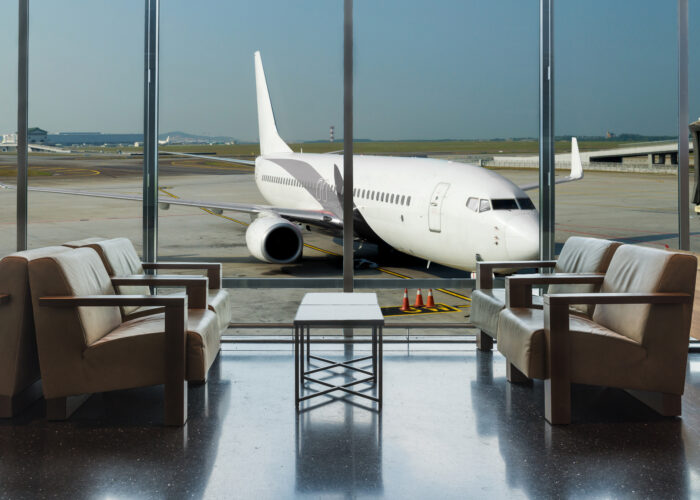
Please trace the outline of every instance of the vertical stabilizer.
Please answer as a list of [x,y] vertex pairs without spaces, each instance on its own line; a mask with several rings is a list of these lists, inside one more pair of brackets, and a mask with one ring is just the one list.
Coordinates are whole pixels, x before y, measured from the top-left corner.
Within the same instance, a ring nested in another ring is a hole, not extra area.
[[278,133],[269,94],[264,71],[261,59],[260,52],[256,51],[254,55],[255,63],[256,88],[259,131],[260,147],[261,156],[275,153],[292,152],[291,148],[282,140]]

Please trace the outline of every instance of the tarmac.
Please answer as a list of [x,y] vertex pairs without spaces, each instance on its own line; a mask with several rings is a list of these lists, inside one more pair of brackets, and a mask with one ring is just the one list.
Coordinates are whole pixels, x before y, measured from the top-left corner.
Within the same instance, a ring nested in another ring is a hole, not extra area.
[[[569,236],[578,235],[606,238],[664,248],[677,248],[677,177],[673,175],[649,175],[634,173],[588,172],[582,181],[558,185],[556,189],[557,243],[563,243]],[[250,219],[248,215],[228,212],[218,215],[202,209],[172,206],[159,212],[159,256],[166,260],[215,261],[223,263],[224,277],[342,277],[341,241],[313,231],[304,231],[306,246],[300,263],[278,265],[260,262],[251,257],[245,245],[245,228]],[[95,236],[131,238],[139,250],[142,236],[141,205],[137,202],[29,192],[29,248],[44,246]],[[30,156],[30,186],[53,187],[140,195],[142,162],[139,158],[88,156],[43,156]],[[164,194],[190,199],[236,202],[265,203],[254,184],[252,167],[223,165],[191,159],[161,159],[159,163],[161,188]],[[297,305],[307,290],[286,289],[242,289],[235,292],[234,321],[242,323],[288,323],[292,321]],[[377,264],[376,268],[356,270],[356,278],[392,278],[405,281],[412,303],[417,291],[410,286],[410,278],[445,277],[467,277],[465,272],[433,264],[427,270],[425,262],[396,256],[377,256],[369,246],[358,255]],[[436,303],[448,305],[449,312],[432,311],[387,317],[390,323],[465,323],[468,319],[470,290],[434,290]],[[0,256],[14,251],[16,238],[16,196],[14,191],[0,189]],[[500,168],[498,172],[519,184],[536,182],[537,171]],[[381,307],[400,306],[403,290],[377,290]],[[700,251],[700,220],[691,212],[691,250]],[[246,335],[279,335],[287,330],[254,329],[237,332]],[[0,155],[0,168],[14,164],[14,156]],[[447,331],[420,329],[420,335],[443,334]],[[392,329],[386,333],[406,335],[405,329]],[[538,204],[537,190],[529,192],[534,204]],[[2,183],[15,183],[13,178],[0,178]],[[465,333],[463,327],[448,331]]]

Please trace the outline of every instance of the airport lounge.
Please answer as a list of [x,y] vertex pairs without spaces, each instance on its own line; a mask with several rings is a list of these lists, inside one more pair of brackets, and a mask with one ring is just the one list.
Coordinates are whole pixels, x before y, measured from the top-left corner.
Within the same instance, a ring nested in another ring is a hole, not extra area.
[[700,0],[562,3],[555,0],[361,2],[350,0],[303,5],[281,0],[203,4],[181,1],[16,0],[4,7],[0,31],[9,76],[0,90],[0,498],[460,498],[700,498],[700,179],[696,157],[700,142],[700,65],[688,53],[699,41],[691,29]]

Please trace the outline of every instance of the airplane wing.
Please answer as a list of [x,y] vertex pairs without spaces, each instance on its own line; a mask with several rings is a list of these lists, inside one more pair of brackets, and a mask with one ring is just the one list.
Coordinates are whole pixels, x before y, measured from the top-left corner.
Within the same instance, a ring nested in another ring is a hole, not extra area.
[[[555,179],[555,184],[570,182],[582,179],[583,177],[583,169],[578,147],[577,139],[572,136],[571,159],[571,172],[568,176]],[[539,182],[520,186],[519,187],[524,191],[540,188],[539,187]]]
[[159,151],[159,154],[166,155],[189,157],[212,160],[230,163],[247,165],[254,166],[255,162],[254,160],[240,159],[235,158],[219,157],[187,153],[175,152],[163,151]]
[[[157,200],[160,207],[166,210],[170,205],[187,206],[208,209],[216,213],[228,211],[251,214],[270,213],[275,214],[290,221],[303,223],[330,229],[339,229],[343,227],[342,218],[329,211],[319,210],[306,210],[277,207],[268,205],[190,200],[162,196]],[[75,190],[54,188],[28,187],[29,191],[103,198],[136,201],[142,201],[142,195],[133,195]],[[0,183],[0,189],[16,189],[16,186]]]

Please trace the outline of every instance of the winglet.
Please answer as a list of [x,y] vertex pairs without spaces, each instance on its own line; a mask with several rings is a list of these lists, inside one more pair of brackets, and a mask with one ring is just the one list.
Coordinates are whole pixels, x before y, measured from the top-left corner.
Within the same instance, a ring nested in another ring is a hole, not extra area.
[[583,178],[583,169],[578,146],[577,139],[574,137],[572,137],[571,144],[571,167],[570,180],[578,180]]
[[258,118],[260,145],[260,149],[261,155],[276,153],[292,152],[291,148],[282,140],[278,133],[271,103],[265,75],[261,59],[260,52],[256,51],[254,54]]

